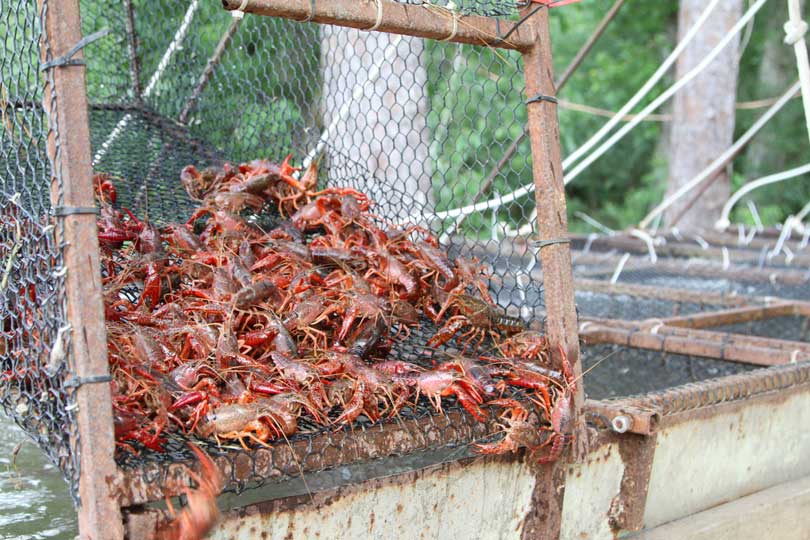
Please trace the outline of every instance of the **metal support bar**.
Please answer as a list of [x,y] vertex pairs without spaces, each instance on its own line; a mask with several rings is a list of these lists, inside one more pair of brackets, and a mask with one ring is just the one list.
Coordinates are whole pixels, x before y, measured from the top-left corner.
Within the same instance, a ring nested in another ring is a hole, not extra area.
[[[63,254],[67,272],[66,276],[67,314],[72,327],[70,360],[73,375],[82,379],[109,376],[96,220],[93,214],[73,214],[57,219],[57,229],[65,246]],[[106,384],[84,384],[75,389],[75,398],[80,466],[79,494],[81,501],[78,518],[81,539],[99,540],[123,538],[123,526],[120,511],[112,492],[112,477],[115,471],[113,425],[110,385]],[[85,65],[72,65],[53,68],[43,93],[43,106],[49,117],[51,128],[48,139],[48,153],[61,181],[52,181],[52,200],[64,206],[89,207],[94,205],[87,100],[85,85]],[[62,0],[47,2],[45,32],[53,58],[63,55],[82,39],[79,0]]]
[[[566,201],[563,182],[557,109],[552,103],[536,102],[527,105],[528,123],[532,154],[532,168],[536,194],[539,238],[550,239],[567,237]],[[562,361],[560,352],[566,355],[576,380],[581,379],[581,368],[576,310],[575,306],[570,248],[569,243],[554,243],[538,251],[542,266],[547,311],[546,328],[553,360],[558,366]],[[542,467],[537,479],[539,492],[545,499],[534,502],[546,512],[536,511],[525,523],[523,538],[558,538],[560,533],[560,515],[564,490],[564,467],[560,463]],[[528,23],[534,30],[536,40],[531,49],[523,54],[527,98],[542,94],[549,96],[555,95],[548,12],[542,9]],[[574,433],[574,458],[580,460],[586,455],[587,431],[582,415],[584,397],[583,386],[580,381],[573,396],[571,425],[563,428]]]
[[744,307],[713,312],[705,312],[693,315],[667,318],[662,320],[666,326],[699,329],[756,321],[783,316],[791,316],[796,314],[796,305],[791,302],[786,302],[763,307]]
[[663,352],[767,366],[785,364],[803,360],[810,358],[810,348],[809,344],[713,332],[708,332],[690,329],[678,335],[683,329],[662,326],[651,329],[590,324],[580,333],[584,342],[589,345],[609,343]]
[[[529,49],[535,42],[531,24],[518,25],[514,22],[473,15],[462,15],[437,5],[411,5],[385,0],[379,0],[362,2],[357,0],[317,0],[313,5],[310,0],[221,0],[225,9],[231,11],[240,9],[249,14],[279,17],[299,21],[309,20],[313,22],[367,30],[454,42],[525,51]],[[503,41],[500,37],[508,34],[509,38]]]
[[584,279],[575,279],[575,287],[576,291],[586,291],[614,295],[626,295],[644,298],[665,300],[676,303],[692,303],[706,305],[742,306],[752,303],[756,303],[756,299],[749,297],[719,293],[688,290],[655,286],[624,283],[611,283],[607,281]]
[[[619,404],[615,402],[594,400],[586,400],[584,411],[585,417],[590,421],[600,419],[609,424],[602,427],[622,433],[632,433],[649,436],[657,432],[661,414],[655,409]],[[623,428],[617,430],[617,422],[623,423]]]

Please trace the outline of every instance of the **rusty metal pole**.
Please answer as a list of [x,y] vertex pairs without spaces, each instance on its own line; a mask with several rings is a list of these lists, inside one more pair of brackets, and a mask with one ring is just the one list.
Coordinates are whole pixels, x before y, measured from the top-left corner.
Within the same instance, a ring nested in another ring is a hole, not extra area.
[[[80,538],[96,540],[119,540],[123,538],[123,526],[119,506],[112,492],[116,471],[110,386],[103,380],[109,375],[104,317],[96,220],[94,214],[72,211],[58,219],[64,248],[64,263],[67,269],[65,287],[66,293],[67,315],[71,325],[71,370],[79,385],[75,392],[77,426],[72,433],[77,434],[80,463],[79,495],[81,502],[78,518]],[[46,84],[43,101],[50,120],[48,151],[55,169],[54,176],[59,175],[62,182],[53,181],[52,198],[67,209],[82,209],[94,206],[88,112],[85,79],[85,66],[73,63],[50,68],[51,77]],[[79,0],[58,0],[45,3],[45,37],[48,41],[52,58],[62,57],[82,39]],[[83,58],[80,51],[73,59]]]
[[[534,29],[534,44],[523,56],[526,88],[529,132],[531,143],[535,195],[538,218],[538,232],[541,240],[539,254],[542,266],[547,316],[546,330],[553,358],[557,364],[562,362],[559,351],[563,351],[571,365],[573,374],[578,384],[574,393],[571,413],[573,421],[565,429],[573,431],[578,450],[573,454],[578,458],[584,455],[586,433],[581,422],[584,394],[582,389],[580,357],[570,249],[568,242],[566,203],[563,179],[557,110],[553,97],[556,93],[554,84],[548,13],[548,9],[541,9],[527,22]],[[545,511],[536,516],[533,524],[524,530],[524,538],[559,538],[565,475],[563,462],[543,467],[538,477],[538,493],[544,496],[544,500],[535,500]],[[532,4],[522,14],[529,14]]]

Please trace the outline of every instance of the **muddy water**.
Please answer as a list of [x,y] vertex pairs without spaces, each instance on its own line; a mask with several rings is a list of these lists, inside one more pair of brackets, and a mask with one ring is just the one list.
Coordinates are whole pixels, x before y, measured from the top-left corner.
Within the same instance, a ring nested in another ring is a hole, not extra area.
[[[77,534],[76,518],[67,487],[59,471],[47,461],[39,448],[9,420],[0,413],[0,540],[74,539]],[[22,442],[16,461],[12,463],[12,453],[19,442]]]

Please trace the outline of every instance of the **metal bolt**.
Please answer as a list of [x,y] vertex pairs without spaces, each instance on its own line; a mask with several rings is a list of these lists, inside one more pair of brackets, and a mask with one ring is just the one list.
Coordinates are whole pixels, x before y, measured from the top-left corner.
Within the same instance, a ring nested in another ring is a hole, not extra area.
[[630,430],[632,426],[632,418],[626,415],[620,415],[612,418],[612,427],[615,432],[620,433],[624,433]]

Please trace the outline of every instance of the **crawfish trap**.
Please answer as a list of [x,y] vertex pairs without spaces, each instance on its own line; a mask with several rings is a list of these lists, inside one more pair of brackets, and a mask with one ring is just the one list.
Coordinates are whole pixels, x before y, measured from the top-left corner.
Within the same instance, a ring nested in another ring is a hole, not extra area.
[[[485,529],[495,537],[544,537],[588,530],[635,530],[686,515],[765,483],[752,472],[725,490],[718,481],[700,501],[672,507],[662,486],[682,444],[684,426],[710,434],[722,417],[745,428],[762,405],[777,401],[774,426],[807,407],[807,345],[794,337],[807,334],[806,275],[776,266],[744,276],[745,256],[721,274],[710,263],[684,271],[678,251],[649,268],[642,256],[619,257],[611,247],[622,239],[568,236],[547,10],[543,3],[466,0],[456,3],[391,0],[66,1],[3,2],[0,71],[0,191],[0,404],[64,472],[78,509],[80,533],[97,539],[199,533],[213,525],[203,491],[225,512],[212,534],[220,538],[285,531],[308,538],[316,525],[326,536],[380,536],[400,527],[438,537]],[[435,503],[436,522],[415,517],[415,497]],[[306,325],[288,317],[305,300],[314,312]],[[582,500],[606,511],[574,520]],[[506,232],[534,223],[537,237],[519,238]],[[159,504],[168,497],[183,508],[176,519]],[[719,279],[741,288],[733,292],[707,289]],[[382,389],[371,406],[368,387]],[[613,488],[596,490],[602,474]],[[476,378],[485,367],[492,385]],[[243,416],[225,425],[226,412]]]

